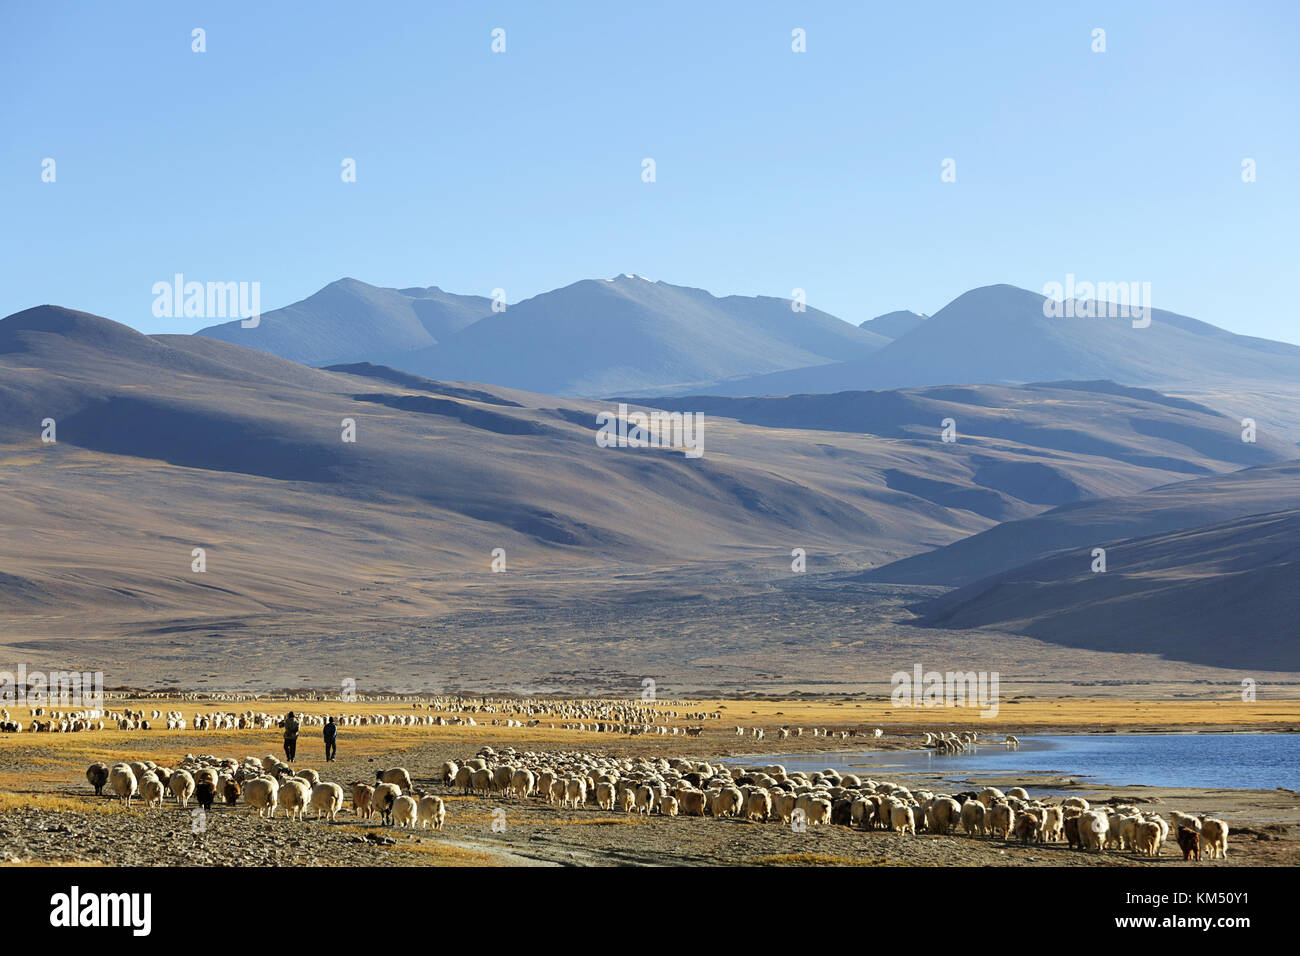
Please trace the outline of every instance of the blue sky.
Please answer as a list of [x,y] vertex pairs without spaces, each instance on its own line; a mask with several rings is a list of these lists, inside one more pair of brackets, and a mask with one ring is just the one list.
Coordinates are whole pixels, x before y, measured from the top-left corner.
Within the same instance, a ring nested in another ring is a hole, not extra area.
[[[1300,343],[1300,319],[1293,308],[1300,214],[1299,5],[1280,3],[968,4],[748,3],[407,3],[219,4],[50,2],[0,5],[0,315],[48,301],[105,315],[148,332],[191,332],[208,321],[153,318],[151,285],[180,271],[191,281],[260,281],[263,312],[299,299],[345,274],[382,286],[430,285],[484,296],[500,286],[512,302],[577,280],[629,272],[725,294],[807,295],[809,304],[856,322],[901,307],[931,313],[968,288],[1003,281],[1040,291],[1047,281],[1150,281],[1153,303],[1241,332]],[[340,181],[343,158],[357,160],[357,183]],[[207,53],[191,52],[192,28],[205,29]],[[491,52],[491,30],[506,29],[506,53]],[[806,30],[807,53],[791,52],[793,28]],[[641,182],[642,158],[655,159],[657,182]],[[1093,28],[1106,29],[1106,53],[1091,52]],[[1244,157],[1257,161],[1257,182],[1241,182]],[[41,182],[43,158],[56,160],[56,182]],[[943,159],[956,160],[956,183],[941,182]]]

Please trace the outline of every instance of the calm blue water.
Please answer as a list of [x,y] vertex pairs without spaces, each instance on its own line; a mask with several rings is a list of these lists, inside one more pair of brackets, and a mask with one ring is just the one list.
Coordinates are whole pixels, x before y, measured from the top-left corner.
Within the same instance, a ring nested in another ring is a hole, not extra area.
[[843,772],[865,773],[877,778],[889,775],[938,774],[942,780],[961,781],[969,773],[990,774],[1044,773],[1068,776],[1082,784],[1251,789],[1300,788],[1300,734],[1127,734],[1022,737],[1020,751],[1010,751],[999,744],[981,745],[974,751],[948,757],[928,751],[876,752],[867,751],[763,757],[744,762],[745,767],[779,763],[789,770],[816,771],[831,767]]

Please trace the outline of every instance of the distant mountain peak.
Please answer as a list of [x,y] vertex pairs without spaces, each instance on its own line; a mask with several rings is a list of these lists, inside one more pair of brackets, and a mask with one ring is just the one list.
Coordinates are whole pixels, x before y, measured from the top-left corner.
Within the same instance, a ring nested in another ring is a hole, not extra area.
[[886,337],[892,340],[900,338],[908,332],[922,324],[927,319],[926,315],[906,310],[896,310],[862,322],[859,327],[863,329]]
[[7,349],[21,347],[19,343],[29,335],[57,335],[66,340],[86,342],[108,350],[153,347],[152,341],[146,336],[130,327],[104,317],[55,305],[46,304],[21,311],[0,320],[0,347]]

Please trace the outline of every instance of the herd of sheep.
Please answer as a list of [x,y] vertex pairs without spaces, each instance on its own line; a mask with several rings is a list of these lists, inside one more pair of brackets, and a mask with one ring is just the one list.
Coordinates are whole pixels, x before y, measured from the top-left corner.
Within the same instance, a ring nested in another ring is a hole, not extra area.
[[[98,796],[106,791],[129,806],[137,796],[147,809],[161,806],[169,793],[183,810],[192,801],[207,812],[219,801],[233,807],[241,800],[260,817],[273,818],[281,808],[287,818],[302,820],[308,811],[333,822],[344,805],[344,790],[339,784],[320,780],[319,772],[309,769],[294,770],[270,755],[263,758],[246,757],[242,762],[227,758],[187,755],[176,768],[163,767],[151,761],[118,762],[110,766],[100,761],[89,765],[85,775]],[[370,794],[380,795],[373,805],[387,823],[397,818],[409,822],[441,829],[446,815],[442,799],[432,795],[413,796],[411,781],[405,770],[378,771],[374,788],[355,783],[352,788],[354,812],[365,819],[373,816]]]
[[[1051,843],[1097,852],[1111,849],[1158,857],[1164,843],[1172,838],[1187,857],[1226,858],[1228,825],[1221,819],[1170,812],[1167,819],[1129,805],[1094,807],[1079,796],[1054,802],[1032,797],[1021,787],[943,794],[826,769],[812,774],[772,765],[742,769],[690,758],[619,757],[580,751],[539,752],[483,747],[471,759],[444,762],[433,784],[508,802],[535,799],[567,809],[594,807],[599,811],[738,819],[758,823],[776,822],[800,830],[819,825],[839,825],[862,830],[886,830],[901,834],[926,833]],[[174,770],[145,761],[91,764],[86,776],[98,795],[105,790],[128,804],[137,796],[149,807],[160,806],[169,793],[183,809],[192,801],[208,810],[216,800],[234,806],[240,799],[260,817],[274,817],[281,808],[289,818],[301,819],[309,811],[332,822],[343,808],[344,790],[338,783],[322,782],[315,770],[291,768],[273,757],[235,759],[187,755]],[[427,787],[418,791],[405,768],[377,771],[374,784],[357,780],[349,785],[353,814],[397,827],[444,828],[446,804]]]
[[741,769],[688,758],[623,758],[576,752],[518,753],[509,747],[499,755],[486,746],[467,762],[443,764],[442,783],[472,793],[522,800],[532,796],[570,808],[593,804],[606,811],[741,818],[755,822],[775,821],[798,827],[829,824],[906,833],[952,834],[959,828],[969,836],[1017,839],[1026,842],[1066,842],[1071,848],[1128,850],[1155,857],[1172,833],[1186,853],[1199,859],[1202,842],[1210,858],[1226,858],[1228,826],[1223,820],[1171,812],[1169,820],[1128,805],[1092,808],[1082,797],[1069,797],[1055,804],[1032,798],[1020,787],[1005,792],[993,787],[949,796],[829,770],[809,774],[775,765]]
[[[476,726],[480,723],[512,727],[539,727],[549,717],[549,728],[573,729],[633,735],[650,734],[673,736],[689,733],[689,729],[668,722],[719,719],[722,713],[679,710],[672,705],[610,700],[565,700],[561,699],[441,697],[412,701],[412,713],[315,713],[296,711],[302,726],[321,726],[331,715],[340,727],[389,726]],[[25,719],[0,708],[0,733],[74,733],[110,729],[129,731],[167,730],[172,731],[265,731],[279,726],[288,710],[274,713],[251,709],[239,711],[195,711],[188,717],[181,711],[137,708],[62,710],[33,707]]]

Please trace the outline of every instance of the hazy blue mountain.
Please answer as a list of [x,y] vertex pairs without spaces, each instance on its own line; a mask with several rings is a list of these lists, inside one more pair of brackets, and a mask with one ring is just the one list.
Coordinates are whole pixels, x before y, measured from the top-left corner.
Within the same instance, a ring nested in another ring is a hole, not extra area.
[[862,322],[859,327],[893,340],[901,337],[926,321],[926,316],[906,310],[897,310]]
[[967,292],[900,338],[867,357],[722,383],[707,390],[715,394],[769,395],[968,383],[1017,383],[1052,380],[1111,380],[1128,385],[1185,386],[1198,389],[1224,382],[1293,384],[1300,380],[1300,346],[1237,335],[1195,319],[1155,309],[1148,327],[1134,328],[1130,317],[1050,318],[1044,315],[1044,295],[1007,285],[994,285]]
[[336,362],[351,362],[433,346],[490,313],[491,298],[446,293],[436,287],[401,289],[380,288],[346,277],[328,285],[305,300],[261,315],[258,327],[243,328],[239,319],[202,329],[196,334],[267,352],[305,364],[321,365]]
[[789,300],[768,297],[714,296],[706,291],[623,275],[607,280],[586,280],[528,299],[477,322],[438,346],[388,358],[388,364],[429,377],[493,383],[543,393],[594,396],[633,391],[652,393],[773,370],[819,364],[838,358],[867,356],[889,341],[816,309],[794,312]]
[[438,289],[380,289],[352,279],[339,280],[307,299],[262,316],[259,328],[244,329],[238,320],[200,330],[198,334],[262,350],[308,365],[373,363],[436,379],[483,382],[542,393],[595,396],[621,391],[655,392],[867,355],[889,343],[889,338],[857,327],[819,310],[794,311],[789,300],[768,297],[714,296],[704,290],[681,287],[626,274],[607,280],[584,280],[493,312],[490,298],[451,295]]

